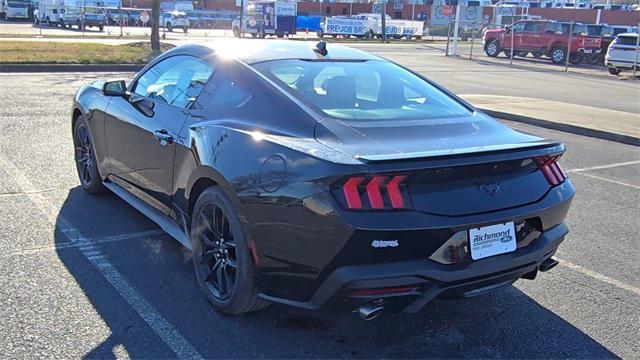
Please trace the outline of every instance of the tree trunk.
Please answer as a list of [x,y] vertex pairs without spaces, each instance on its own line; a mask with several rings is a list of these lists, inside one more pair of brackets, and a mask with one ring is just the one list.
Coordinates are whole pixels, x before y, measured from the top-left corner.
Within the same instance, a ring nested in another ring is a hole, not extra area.
[[160,14],[160,0],[152,0],[152,4],[151,35],[151,44],[152,52],[157,56],[160,52],[160,38],[159,34]]

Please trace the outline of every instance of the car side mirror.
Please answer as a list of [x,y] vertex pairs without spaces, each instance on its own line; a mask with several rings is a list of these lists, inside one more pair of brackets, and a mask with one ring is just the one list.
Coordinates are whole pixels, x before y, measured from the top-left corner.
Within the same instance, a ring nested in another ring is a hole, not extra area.
[[115,96],[126,97],[127,93],[126,90],[126,82],[123,80],[117,80],[113,81],[108,81],[104,83],[102,91],[104,95],[109,96]]

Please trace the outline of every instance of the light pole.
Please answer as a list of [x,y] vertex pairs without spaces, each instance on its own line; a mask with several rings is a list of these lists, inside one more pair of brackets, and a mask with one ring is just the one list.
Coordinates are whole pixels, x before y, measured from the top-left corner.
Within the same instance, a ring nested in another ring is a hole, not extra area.
[[459,30],[460,14],[461,9],[460,5],[459,0],[457,1],[456,2],[456,10],[454,24],[453,37],[453,41],[451,55],[453,56],[457,56],[459,55],[458,48],[458,34]]
[[240,0],[240,8],[239,23],[238,38],[242,38],[243,30],[243,24],[244,6],[244,0]]

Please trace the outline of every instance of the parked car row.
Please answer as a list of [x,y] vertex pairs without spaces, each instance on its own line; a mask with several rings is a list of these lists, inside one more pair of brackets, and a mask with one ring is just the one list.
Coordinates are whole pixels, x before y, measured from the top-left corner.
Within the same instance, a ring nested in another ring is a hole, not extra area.
[[604,24],[589,24],[561,22],[550,20],[521,20],[503,29],[492,29],[486,30],[483,36],[484,49],[488,57],[496,57],[503,53],[510,58],[512,50],[514,56],[525,57],[531,54],[534,58],[548,57],[553,63],[564,64],[567,60],[573,64],[585,63],[606,65],[610,73],[617,75],[623,70],[632,69],[637,62],[637,27],[611,26]]
[[530,53],[537,58],[545,56],[550,58],[553,63],[560,64],[564,63],[568,60],[573,64],[581,63],[585,56],[600,53],[602,38],[586,34],[586,26],[583,33],[579,26],[570,32],[570,25],[551,20],[524,20],[502,29],[492,29],[485,31],[483,38],[485,53],[491,57],[496,57],[503,52],[510,58],[512,50],[515,56],[525,57]]

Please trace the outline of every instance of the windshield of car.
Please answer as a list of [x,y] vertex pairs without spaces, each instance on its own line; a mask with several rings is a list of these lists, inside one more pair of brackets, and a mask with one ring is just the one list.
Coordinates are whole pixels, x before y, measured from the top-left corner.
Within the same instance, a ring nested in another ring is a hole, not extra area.
[[329,116],[346,120],[397,120],[424,119],[465,116],[470,114],[470,110],[428,82],[408,71],[392,63],[377,60],[359,61],[325,61],[281,60],[260,63],[253,65],[257,70],[280,85],[291,94],[313,108]]

